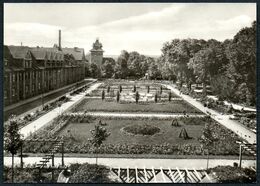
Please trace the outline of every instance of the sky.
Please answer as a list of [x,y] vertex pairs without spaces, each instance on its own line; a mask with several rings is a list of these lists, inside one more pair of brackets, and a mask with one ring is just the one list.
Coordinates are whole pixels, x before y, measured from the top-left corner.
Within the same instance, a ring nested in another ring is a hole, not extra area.
[[119,55],[122,50],[135,51],[147,55],[160,55],[163,44],[167,41],[178,38],[182,39],[187,38],[208,39],[212,38],[221,41],[232,38],[241,28],[251,26],[252,22],[256,19],[256,3],[36,3],[4,3],[4,45],[21,45],[33,47],[37,46],[50,47],[58,43],[58,30],[61,29],[62,35],[62,47],[77,47],[84,48],[87,54],[91,48],[94,41],[98,38],[103,45],[104,55]]

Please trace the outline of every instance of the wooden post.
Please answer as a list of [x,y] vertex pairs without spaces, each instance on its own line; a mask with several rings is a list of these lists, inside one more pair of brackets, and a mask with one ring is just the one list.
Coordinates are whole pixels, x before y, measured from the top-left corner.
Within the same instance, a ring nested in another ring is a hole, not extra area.
[[242,145],[240,145],[239,154],[239,168],[241,168],[242,164],[242,149],[243,149]]
[[64,165],[64,142],[62,140],[62,142],[61,146],[62,144],[61,149],[61,156],[62,154],[61,160],[62,168]]

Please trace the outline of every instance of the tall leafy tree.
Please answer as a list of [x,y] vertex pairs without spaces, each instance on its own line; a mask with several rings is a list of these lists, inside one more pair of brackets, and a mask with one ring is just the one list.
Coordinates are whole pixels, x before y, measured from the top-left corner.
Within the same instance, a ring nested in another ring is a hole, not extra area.
[[128,77],[129,70],[128,68],[128,64],[127,62],[129,57],[129,53],[127,51],[123,50],[118,58],[116,68],[115,67],[116,71],[115,72],[117,77],[124,79]]
[[[234,96],[239,100],[247,101],[250,104],[255,105],[256,93],[256,36],[256,21],[254,21],[251,27],[247,27],[240,30],[234,37],[231,43],[227,47],[226,54],[230,62],[228,69],[229,78],[231,78],[235,83],[236,87],[234,87],[236,91]],[[241,94],[241,90],[247,92],[247,97],[244,96],[244,94]]]
[[104,64],[102,69],[103,69],[102,71],[103,77],[107,78],[111,78],[113,76],[114,72],[114,65],[112,61],[106,60]]

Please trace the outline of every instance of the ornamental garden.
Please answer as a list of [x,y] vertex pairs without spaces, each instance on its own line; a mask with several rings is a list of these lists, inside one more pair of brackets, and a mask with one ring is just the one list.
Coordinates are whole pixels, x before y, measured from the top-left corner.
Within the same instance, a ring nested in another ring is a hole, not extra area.
[[[147,81],[113,81],[105,80],[99,87],[90,93],[85,95],[83,99],[67,111],[63,113],[50,123],[29,136],[29,139],[46,139],[63,138],[64,142],[64,152],[67,154],[85,154],[91,156],[91,154],[101,154],[108,157],[113,156],[135,157],[139,156],[150,157],[160,157],[161,155],[176,156],[181,158],[192,157],[201,157],[207,154],[214,156],[237,156],[239,152],[239,146],[235,141],[242,141],[236,134],[221,125],[182,99],[172,91],[161,84]],[[27,142],[22,148],[25,153],[48,153],[54,144],[44,142],[34,143]],[[110,134],[99,147],[94,147],[90,141],[91,132],[96,126],[100,126],[106,129]],[[137,115],[121,116],[120,114],[129,114],[139,114]],[[245,151],[244,156],[250,156]]]

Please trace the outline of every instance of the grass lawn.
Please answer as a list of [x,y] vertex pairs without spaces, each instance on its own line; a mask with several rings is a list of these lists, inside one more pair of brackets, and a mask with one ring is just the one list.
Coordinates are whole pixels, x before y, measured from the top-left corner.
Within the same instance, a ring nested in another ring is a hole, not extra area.
[[[115,120],[112,119],[108,120],[102,120],[102,123],[108,123],[105,127],[111,134],[104,143],[107,144],[134,144],[153,145],[167,143],[173,145],[185,143],[194,144],[200,144],[197,139],[202,135],[202,130],[205,123],[201,122],[201,125],[191,125],[182,122],[180,127],[175,127],[171,126],[171,120],[127,120],[129,119]],[[87,141],[91,136],[90,130],[94,129],[95,124],[100,120],[94,120],[89,123],[71,123],[62,130],[59,135],[70,135],[74,138],[77,143],[83,143]],[[136,124],[142,124],[140,125],[148,124],[159,128],[160,132],[150,136],[134,135],[127,134],[122,131],[122,127],[123,128],[127,126],[135,125]],[[193,138],[186,140],[179,138],[180,131],[184,126],[189,136]]]
[[88,99],[86,98],[80,102],[73,110],[73,112],[95,111],[99,111],[118,112],[147,112],[168,113],[183,113],[183,111],[186,111],[186,113],[201,113],[199,110],[184,101],[178,101],[151,103],[144,104],[140,103],[136,104],[137,103],[118,103],[115,101],[103,101],[100,99]]

